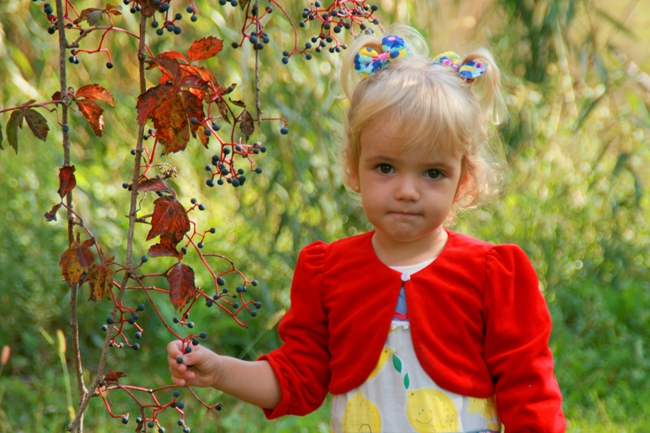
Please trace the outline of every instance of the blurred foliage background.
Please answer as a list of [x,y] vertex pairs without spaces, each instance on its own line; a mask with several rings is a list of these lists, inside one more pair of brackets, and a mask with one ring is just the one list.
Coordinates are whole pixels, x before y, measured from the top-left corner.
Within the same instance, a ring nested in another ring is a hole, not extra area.
[[[650,171],[650,112],[650,60],[645,43],[650,37],[650,4],[642,1],[553,0],[417,1],[378,0],[382,23],[399,22],[412,24],[430,40],[433,54],[451,49],[462,53],[477,45],[490,47],[502,66],[510,118],[498,130],[507,154],[509,170],[503,197],[486,207],[462,214],[453,229],[496,243],[511,242],[523,246],[537,270],[554,320],[552,347],[571,431],[646,431],[650,424],[650,226]],[[207,188],[203,169],[213,154],[193,139],[185,152],[163,158],[180,173],[173,184],[185,206],[193,196],[208,207],[206,212],[191,215],[202,228],[218,228],[205,247],[234,259],[240,269],[261,282],[252,295],[265,305],[245,329],[214,309],[194,308],[192,315],[200,330],[209,333],[207,345],[221,352],[251,360],[279,345],[275,324],[289,304],[288,290],[297,254],[304,245],[319,238],[328,241],[370,229],[362,213],[342,188],[334,159],[345,103],[333,78],[341,56],[322,52],[309,61],[297,56],[282,66],[280,53],[294,44],[291,24],[276,10],[264,27],[273,41],[261,53],[261,85],[264,116],[287,118],[291,134],[279,135],[280,123],[265,123],[252,139],[262,141],[270,149],[255,160],[264,171],[241,188]],[[57,201],[58,169],[62,162],[60,135],[55,115],[43,111],[52,129],[45,144],[21,130],[18,155],[5,144],[0,165],[0,345],[11,345],[13,355],[0,376],[0,431],[62,431],[69,421],[68,405],[77,401],[67,393],[63,371],[71,367],[70,351],[56,338],[57,330],[69,330],[69,295],[58,266],[60,254],[67,247],[64,222],[46,223],[42,216]],[[111,90],[119,104],[106,108],[104,137],[98,139],[78,113],[72,114],[72,160],[76,168],[75,206],[104,248],[123,261],[129,197],[120,185],[130,178],[130,149],[135,146],[137,82],[136,40],[117,33],[108,42],[116,67],[107,71],[103,55],[80,56],[80,65],[68,65],[69,83],[76,88],[94,81]],[[30,99],[45,100],[58,89],[57,37],[49,35],[41,1],[10,0],[0,3],[0,107],[12,107]],[[206,64],[223,84],[238,83],[233,96],[254,107],[254,56],[249,44],[235,51],[229,44],[240,40],[241,10],[212,1],[198,0],[199,20],[191,25],[185,16],[180,37],[149,35],[152,51],[186,51],[191,41],[210,34],[224,39],[225,50]],[[211,390],[198,390],[206,401],[223,401],[224,412],[207,412],[188,401],[188,424],[197,431],[328,431],[328,404],[310,416],[265,422],[260,411]],[[164,347],[171,337],[152,314],[144,314],[140,322],[145,331],[140,352],[113,351],[108,359],[109,368],[128,372],[127,383],[153,387],[169,384]],[[83,357],[88,381],[96,367],[104,335],[99,328],[110,311],[110,302],[88,303],[83,291],[79,303]],[[92,432],[130,430],[109,417],[99,400],[92,401],[85,425]],[[147,252],[146,227],[136,231],[135,257]],[[297,25],[304,3],[294,0],[282,3]],[[136,31],[136,20],[126,8],[115,24]],[[134,411],[135,407],[117,393],[111,394],[116,411]],[[301,46],[318,30],[309,25],[298,32]],[[184,11],[186,4],[182,0],[172,0],[172,8]],[[152,271],[164,268],[153,258],[146,266]],[[137,294],[128,294],[127,303],[142,302]],[[175,416],[167,413],[161,418],[174,426]],[[98,7],[104,2],[86,1],[84,7]],[[172,306],[163,306],[164,315],[173,316]],[[209,276],[198,272],[198,284]],[[4,128],[9,115],[0,116]]]

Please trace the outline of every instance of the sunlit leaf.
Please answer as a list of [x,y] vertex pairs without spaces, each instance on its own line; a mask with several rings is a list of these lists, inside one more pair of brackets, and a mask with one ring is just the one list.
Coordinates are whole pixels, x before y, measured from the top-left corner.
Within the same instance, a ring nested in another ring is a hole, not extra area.
[[150,117],[159,102],[166,94],[175,90],[174,86],[168,85],[161,85],[149,88],[146,92],[138,97],[138,101],[136,105],[136,109],[138,113],[138,124],[141,125],[145,124]]
[[83,86],[77,90],[75,96],[78,97],[84,97],[88,99],[101,101],[106,102],[113,106],[115,105],[113,96],[109,91],[99,84],[91,84]]
[[78,284],[83,273],[88,271],[89,267],[94,263],[94,254],[89,249],[94,243],[94,239],[90,239],[81,244],[74,240],[70,247],[64,251],[59,264],[62,270],[62,275],[65,281],[70,285]]
[[108,293],[113,283],[114,270],[105,264],[100,264],[98,265],[93,265],[90,269],[86,278],[90,287],[90,292],[89,301],[97,302],[99,300],[104,298],[106,293]]
[[91,100],[87,99],[77,99],[76,102],[81,112],[89,123],[94,132],[98,136],[102,136],[104,127],[103,110],[98,104]]
[[194,272],[192,268],[180,262],[173,266],[167,277],[170,288],[170,301],[176,310],[182,309],[190,300],[192,300],[196,292],[196,289],[194,281]]
[[183,207],[174,197],[164,196],[157,199],[154,203],[154,210],[151,222],[151,228],[147,236],[147,240],[151,240],[157,236],[162,236],[167,237],[172,245],[176,245],[190,229],[190,222],[187,213]]
[[254,133],[255,127],[253,119],[247,110],[244,110],[239,117],[240,125],[240,129],[242,133],[246,138],[246,140]]
[[71,190],[75,188],[76,184],[76,179],[74,174],[75,170],[75,166],[65,166],[60,169],[59,176],[60,186],[58,190],[58,193],[62,198],[66,196]]
[[163,155],[184,150],[189,140],[190,132],[188,119],[185,104],[179,93],[174,90],[165,94],[158,102],[155,106],[151,115],[156,131],[156,135],[159,141],[164,147],[162,154]]
[[190,118],[196,118],[198,123],[194,124],[190,123],[191,130],[194,137],[197,137],[197,131],[201,130],[198,134],[198,138],[205,147],[208,145],[209,137],[202,133],[202,128],[205,117],[202,100],[194,94],[188,91],[183,91],[182,93],[185,100],[187,116]]
[[17,137],[18,133],[18,128],[21,127],[22,129],[22,124],[24,116],[24,110],[14,110],[11,114],[6,126],[7,132],[7,139],[9,143],[14,149],[17,154],[18,148],[18,141]]
[[78,18],[73,21],[75,24],[79,24],[84,21],[88,21],[88,24],[92,26],[96,26],[104,10],[99,8],[88,8],[83,10],[82,10]]
[[171,244],[167,239],[161,237],[161,243],[152,245],[149,249],[147,253],[149,257],[160,257],[169,256],[178,258],[179,254],[174,245]]
[[56,214],[58,210],[62,205],[62,203],[58,203],[52,207],[50,211],[46,212],[44,215],[45,219],[49,222],[57,220],[56,215]]
[[25,110],[25,118],[30,129],[36,138],[45,141],[49,130],[46,119],[38,112],[32,109]]
[[190,62],[207,59],[216,55],[222,50],[223,45],[223,41],[213,36],[209,36],[193,42],[188,51],[188,57]]
[[220,98],[215,101],[219,110],[220,113],[223,120],[230,124],[231,122],[228,115],[229,112],[226,104],[223,100],[223,99]]
[[137,189],[139,192],[156,191],[171,191],[171,189],[167,183],[163,179],[156,177],[157,178],[147,179],[139,182]]
[[127,374],[123,372],[117,372],[110,370],[108,374],[105,375],[103,381],[106,383],[117,383],[120,378],[128,376],[127,375]]
[[163,57],[157,57],[153,59],[168,75],[172,77],[173,84],[177,84],[180,80],[181,76],[181,70],[179,62],[175,59]]
[[175,60],[183,60],[184,62],[188,62],[185,56],[181,53],[176,51],[167,51],[169,52],[164,52],[159,54],[157,57],[158,59],[163,58],[165,58]]

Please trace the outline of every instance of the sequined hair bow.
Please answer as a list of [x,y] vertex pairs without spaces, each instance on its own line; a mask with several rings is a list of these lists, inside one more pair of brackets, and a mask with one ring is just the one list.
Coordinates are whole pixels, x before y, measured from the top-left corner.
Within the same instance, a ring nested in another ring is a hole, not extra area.
[[477,59],[462,63],[460,57],[457,53],[450,51],[437,55],[433,60],[431,64],[438,64],[450,67],[463,79],[470,84],[474,82],[474,80],[483,75],[487,69],[488,63],[482,59]]
[[385,68],[390,63],[409,56],[410,52],[404,40],[398,36],[388,35],[382,39],[381,46],[383,51],[379,52],[374,48],[366,46],[361,49],[356,55],[354,61],[355,69],[364,79],[377,71]]

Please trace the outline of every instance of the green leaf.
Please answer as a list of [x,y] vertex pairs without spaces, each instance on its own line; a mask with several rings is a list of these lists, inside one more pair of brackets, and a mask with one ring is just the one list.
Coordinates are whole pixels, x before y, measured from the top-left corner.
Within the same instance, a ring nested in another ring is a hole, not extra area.
[[24,115],[24,110],[16,110],[12,112],[12,113],[7,123],[7,138],[9,143],[14,149],[17,154],[18,148],[18,142],[17,138],[18,132],[18,127],[22,128],[22,124]]
[[408,389],[410,385],[410,381],[408,373],[407,373],[404,378],[404,383],[405,389]]
[[401,373],[402,371],[402,363],[400,359],[395,355],[393,355],[392,358],[393,364],[396,370]]
[[43,141],[46,140],[49,129],[46,119],[38,112],[32,109],[25,110],[25,117],[28,125],[35,137]]

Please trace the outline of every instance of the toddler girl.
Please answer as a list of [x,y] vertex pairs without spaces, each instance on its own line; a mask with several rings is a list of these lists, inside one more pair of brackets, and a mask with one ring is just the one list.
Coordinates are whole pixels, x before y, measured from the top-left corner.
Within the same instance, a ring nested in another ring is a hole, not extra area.
[[171,378],[176,385],[211,386],[262,408],[269,419],[287,414],[304,415],[318,408],[328,393],[333,393],[331,426],[332,432],[500,432],[504,425],[508,433],[524,431],[561,432],[565,430],[560,391],[553,372],[553,357],[547,345],[552,323],[533,268],[523,251],[515,245],[493,245],[443,228],[460,207],[474,206],[496,192],[498,159],[489,144],[487,124],[500,105],[499,70],[488,52],[477,52],[462,59],[451,51],[427,60],[422,40],[408,31],[413,41],[408,45],[400,36],[363,36],[354,41],[342,63],[341,79],[350,101],[340,159],[347,188],[359,195],[365,213],[375,230],[328,244],[316,241],[303,249],[297,262],[291,292],[291,307],[278,328],[284,345],[255,361],[244,361],[217,354],[199,345],[183,355],[180,340],[168,345]]

